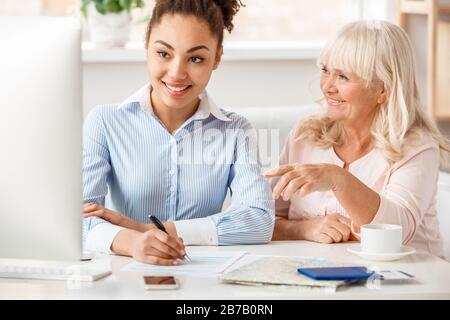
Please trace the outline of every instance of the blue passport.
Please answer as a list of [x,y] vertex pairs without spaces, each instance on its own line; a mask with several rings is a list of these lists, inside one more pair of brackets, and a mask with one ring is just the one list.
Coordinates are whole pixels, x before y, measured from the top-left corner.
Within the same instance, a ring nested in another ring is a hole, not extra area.
[[361,266],[352,266],[350,267],[322,267],[302,268],[296,269],[299,273],[315,280],[335,280],[346,281],[365,280],[375,273],[369,270],[365,267]]

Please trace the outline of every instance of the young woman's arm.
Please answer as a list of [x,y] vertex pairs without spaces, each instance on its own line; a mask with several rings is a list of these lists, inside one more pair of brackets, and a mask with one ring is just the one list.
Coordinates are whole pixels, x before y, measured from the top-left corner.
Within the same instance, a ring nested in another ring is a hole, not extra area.
[[107,193],[107,178],[111,170],[108,145],[106,139],[101,115],[102,109],[97,107],[86,118],[84,126],[83,176],[84,180],[84,215],[85,247],[89,250],[131,256],[137,260],[145,263],[164,264],[178,264],[177,259],[182,259],[185,254],[183,241],[175,235],[165,233],[152,226],[140,224],[117,212],[104,208],[105,197]]
[[181,239],[170,235],[156,228],[142,233],[134,230],[124,229],[118,232],[114,238],[110,249],[116,254],[133,257],[136,260],[144,263],[164,265],[176,265],[186,254],[183,243]]
[[249,122],[244,118],[239,120],[237,131],[234,163],[231,166],[229,180],[229,187],[231,191],[231,204],[226,210],[210,217],[216,226],[218,243],[220,245],[249,244],[267,243],[271,240],[275,221],[274,205],[269,184],[261,175],[261,169],[258,157],[256,134]]
[[[110,156],[102,117],[103,107],[97,107],[88,114],[85,120],[83,130],[83,199],[85,203],[95,203],[104,206],[106,196],[108,191],[107,182],[107,178],[111,171]],[[84,218],[84,237],[85,247],[89,250],[111,253],[111,244],[115,236],[124,227],[120,227],[110,224],[105,220],[95,216]]]
[[147,231],[151,229],[152,225],[141,223],[130,218],[118,212],[109,209],[94,202],[95,203],[85,203],[83,212],[84,218],[97,217],[109,222],[114,225],[141,232]]

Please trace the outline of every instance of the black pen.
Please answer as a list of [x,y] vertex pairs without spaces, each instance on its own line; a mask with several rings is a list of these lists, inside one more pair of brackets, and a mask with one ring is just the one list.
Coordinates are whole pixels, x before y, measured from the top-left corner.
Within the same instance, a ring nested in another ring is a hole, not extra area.
[[[159,220],[157,217],[150,215],[148,216],[152,223],[160,230],[168,234],[168,233],[164,226]],[[191,262],[192,261],[186,253],[184,257],[189,261]]]

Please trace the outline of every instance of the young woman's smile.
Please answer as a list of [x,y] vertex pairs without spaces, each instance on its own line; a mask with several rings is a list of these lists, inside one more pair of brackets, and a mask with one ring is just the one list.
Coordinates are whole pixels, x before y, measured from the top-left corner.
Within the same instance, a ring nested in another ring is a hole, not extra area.
[[186,93],[187,95],[188,91],[192,88],[192,85],[181,83],[167,82],[161,81],[165,86],[170,95],[172,95],[174,97],[183,97]]

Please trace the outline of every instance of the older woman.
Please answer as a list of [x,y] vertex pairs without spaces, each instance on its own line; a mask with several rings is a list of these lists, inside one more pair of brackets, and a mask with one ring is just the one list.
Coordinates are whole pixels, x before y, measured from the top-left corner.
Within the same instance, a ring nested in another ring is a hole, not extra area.
[[285,240],[302,239],[325,243],[346,241],[353,238],[362,224],[385,223],[398,224],[403,227],[403,243],[425,250],[437,255],[442,255],[442,245],[435,205],[440,154],[450,150],[436,126],[422,108],[416,83],[415,62],[411,44],[406,33],[399,27],[384,21],[361,22],[347,24],[324,49],[319,59],[319,64],[322,71],[320,84],[326,106],[325,114],[308,118],[297,125],[289,134],[281,159],[281,166],[265,173],[266,177],[280,177],[273,184],[273,195],[277,202],[276,209],[277,217],[273,240]]

